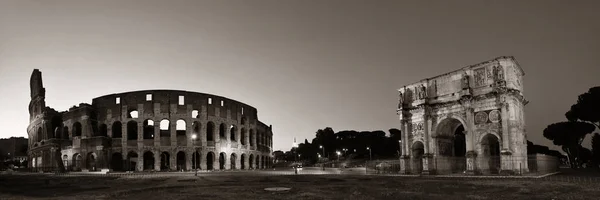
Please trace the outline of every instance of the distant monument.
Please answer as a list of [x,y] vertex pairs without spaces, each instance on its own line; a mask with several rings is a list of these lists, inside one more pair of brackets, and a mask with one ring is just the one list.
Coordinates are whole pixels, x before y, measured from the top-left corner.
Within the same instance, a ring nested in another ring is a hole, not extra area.
[[528,168],[527,163],[527,149],[524,116],[524,107],[527,103],[523,95],[523,81],[524,72],[517,62],[514,57],[499,57],[492,60],[470,66],[404,86],[399,91],[399,103],[397,112],[401,123],[402,131],[402,144],[401,169],[402,173],[423,174],[432,174],[465,173],[476,174],[526,172]]

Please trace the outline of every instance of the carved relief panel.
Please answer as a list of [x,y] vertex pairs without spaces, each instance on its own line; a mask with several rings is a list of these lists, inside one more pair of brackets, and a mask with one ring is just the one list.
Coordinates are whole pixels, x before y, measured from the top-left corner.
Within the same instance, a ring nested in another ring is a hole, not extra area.
[[474,83],[476,87],[486,85],[486,68],[482,67],[474,70]]

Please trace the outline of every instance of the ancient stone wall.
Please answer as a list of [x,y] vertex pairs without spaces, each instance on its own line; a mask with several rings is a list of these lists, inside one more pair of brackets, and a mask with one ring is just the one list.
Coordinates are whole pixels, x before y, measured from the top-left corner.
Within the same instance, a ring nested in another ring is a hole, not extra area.
[[[62,163],[67,168],[73,170],[108,169],[123,170],[180,170],[203,169],[239,169],[264,168],[270,165],[272,144],[272,128],[258,121],[256,109],[240,102],[216,95],[176,90],[146,90],[107,95],[93,99],[91,104],[81,104],[61,113],[57,113],[58,122],[53,122],[54,129],[42,126],[51,120],[43,120],[50,117],[41,115],[33,108],[31,124],[28,129],[31,138],[41,138],[31,143],[34,148],[30,152],[31,156],[47,155],[50,147],[61,154],[45,160],[34,167],[55,167]],[[43,97],[34,96],[30,108],[44,104]],[[32,81],[32,88],[39,90],[41,81]],[[35,70],[32,79],[42,78]]]

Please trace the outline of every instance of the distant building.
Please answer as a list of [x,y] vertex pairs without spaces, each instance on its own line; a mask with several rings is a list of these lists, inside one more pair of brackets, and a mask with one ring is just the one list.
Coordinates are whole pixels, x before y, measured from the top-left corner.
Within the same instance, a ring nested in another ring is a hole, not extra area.
[[10,137],[12,138],[8,138],[0,139],[0,153],[5,154],[1,156],[4,157],[4,161],[16,161],[23,162],[27,160],[28,139],[23,137]]

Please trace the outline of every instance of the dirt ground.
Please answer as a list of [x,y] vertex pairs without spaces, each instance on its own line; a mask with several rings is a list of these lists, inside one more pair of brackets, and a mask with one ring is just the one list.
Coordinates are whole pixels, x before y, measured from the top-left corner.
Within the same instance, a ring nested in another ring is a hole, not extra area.
[[[0,199],[140,199],[148,200],[155,199],[266,199],[416,199],[525,199],[557,199],[600,199],[600,183],[572,183],[553,180],[525,179],[480,179],[401,177],[354,175],[300,175],[270,176],[235,175],[231,176],[139,177],[102,177],[98,176],[76,177],[61,177],[45,175],[0,175]],[[264,191],[268,187],[289,187],[290,191],[274,192]]]

